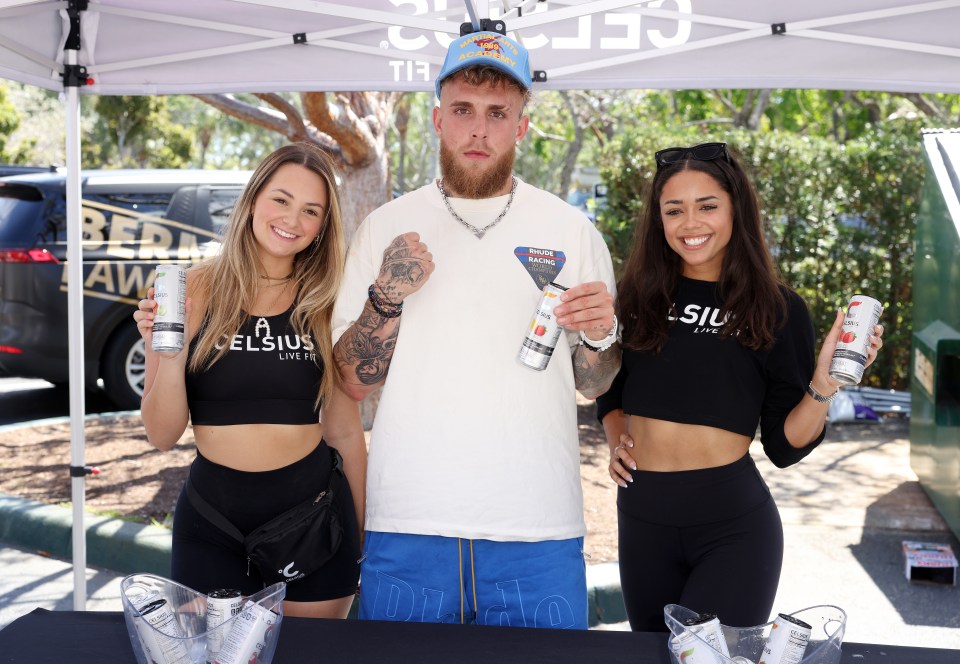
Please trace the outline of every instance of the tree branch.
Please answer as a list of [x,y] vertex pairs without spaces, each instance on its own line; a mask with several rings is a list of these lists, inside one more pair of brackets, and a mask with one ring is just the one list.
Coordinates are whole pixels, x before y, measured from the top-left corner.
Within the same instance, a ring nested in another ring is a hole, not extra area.
[[257,92],[256,96],[274,107],[282,107],[284,112],[274,111],[268,108],[255,106],[239,100],[230,95],[220,94],[198,94],[194,96],[224,113],[239,120],[260,126],[282,135],[292,142],[301,141],[309,142],[322,146],[338,159],[343,160],[340,147],[329,137],[306,125],[296,108],[277,95]]
[[289,124],[285,122],[282,114],[271,112],[265,109],[259,108],[238,100],[231,96],[222,94],[198,94],[194,96],[226,114],[245,122],[252,123],[285,136],[289,137]]
[[289,135],[297,136],[297,140],[307,140],[309,136],[309,132],[304,122],[300,111],[292,104],[280,96],[274,93],[255,93],[255,96],[280,111],[286,118],[289,124]]
[[330,104],[327,92],[303,92],[301,96],[304,111],[308,119],[317,129],[331,137],[341,147],[344,162],[353,168],[364,168],[375,156],[376,137],[370,126],[371,121],[378,128],[380,123],[372,118],[376,117],[368,113],[366,120],[361,120],[351,107],[355,104],[369,109],[364,93],[336,93],[336,104]]
[[944,122],[948,120],[947,114],[936,104],[935,100],[931,99],[920,93],[909,93],[903,96],[910,101],[923,113],[928,116]]

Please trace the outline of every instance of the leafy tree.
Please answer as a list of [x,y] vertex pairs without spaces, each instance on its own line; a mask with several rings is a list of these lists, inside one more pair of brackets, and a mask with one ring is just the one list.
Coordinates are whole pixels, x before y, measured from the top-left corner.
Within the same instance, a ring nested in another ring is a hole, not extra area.
[[[193,127],[195,138],[193,167],[204,168],[252,170],[266,154],[281,146],[286,140],[275,132],[255,124],[245,122],[221,112],[193,96],[180,95],[169,98],[169,111],[172,122]],[[237,95],[253,100],[253,95]]]
[[0,83],[0,163],[11,163],[18,164],[27,162],[30,146],[21,144],[16,150],[9,149],[10,137],[20,124],[20,116],[17,110],[9,99],[7,84]]
[[96,114],[98,120],[90,138],[83,143],[83,164],[99,167],[129,167],[182,168],[190,165],[193,151],[194,133],[189,126],[172,122],[170,115],[168,98],[152,96],[99,96],[90,101],[91,110]]
[[388,140],[392,178],[391,186],[394,193],[400,195],[420,187],[436,176],[438,169],[438,140],[433,129],[432,118],[435,96],[431,93],[406,93],[398,101],[390,127]]

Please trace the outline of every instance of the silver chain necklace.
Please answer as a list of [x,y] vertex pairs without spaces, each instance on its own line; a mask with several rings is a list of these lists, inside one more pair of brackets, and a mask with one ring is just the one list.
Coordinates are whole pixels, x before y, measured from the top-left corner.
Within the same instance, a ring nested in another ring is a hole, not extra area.
[[460,217],[452,207],[443,186],[443,179],[438,180],[438,185],[441,196],[449,213],[460,223],[473,233],[478,239],[482,239],[485,234],[502,220],[509,210],[512,204],[517,186],[517,178],[511,177],[512,183],[508,201],[502,212],[489,224],[481,229],[477,228]]

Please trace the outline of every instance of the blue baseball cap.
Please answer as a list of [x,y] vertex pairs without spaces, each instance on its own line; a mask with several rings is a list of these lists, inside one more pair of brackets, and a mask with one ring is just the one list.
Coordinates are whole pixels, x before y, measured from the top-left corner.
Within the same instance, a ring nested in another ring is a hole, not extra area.
[[531,86],[531,77],[528,51],[522,46],[505,36],[495,32],[475,32],[457,38],[450,44],[444,63],[436,80],[436,94],[439,99],[442,81],[459,70],[476,65],[488,65],[500,70],[522,85],[525,90],[529,90]]

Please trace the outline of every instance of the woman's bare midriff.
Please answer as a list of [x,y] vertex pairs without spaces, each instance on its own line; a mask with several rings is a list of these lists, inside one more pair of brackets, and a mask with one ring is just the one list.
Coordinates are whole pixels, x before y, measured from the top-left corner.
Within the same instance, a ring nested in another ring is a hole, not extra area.
[[314,450],[322,437],[322,426],[318,423],[307,425],[252,424],[221,426],[194,426],[194,435],[199,452],[210,461],[241,471],[258,472],[278,469],[298,461]]
[[639,470],[667,472],[717,467],[732,463],[742,458],[749,448],[751,438],[728,431],[708,426],[685,424],[636,416],[628,416],[628,432],[634,442],[634,448],[625,448],[633,458]]

